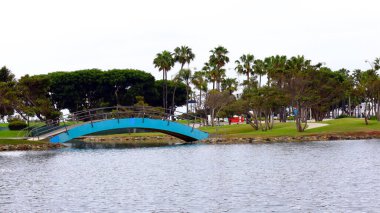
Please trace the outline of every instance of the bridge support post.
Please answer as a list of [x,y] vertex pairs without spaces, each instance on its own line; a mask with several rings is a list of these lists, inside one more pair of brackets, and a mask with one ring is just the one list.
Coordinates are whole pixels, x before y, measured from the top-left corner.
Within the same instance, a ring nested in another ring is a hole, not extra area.
[[[170,120],[170,118],[172,109],[170,109],[169,114],[166,115],[167,123],[168,127],[170,123],[169,124]],[[169,115],[169,120],[168,118]]]
[[119,109],[117,105],[116,112],[116,113],[118,124],[120,123],[119,113]]
[[66,126],[64,118],[62,120],[64,125],[66,134],[69,135],[67,128],[67,124]]
[[93,128],[93,122],[91,112],[89,110],[90,122],[91,120],[91,125]]
[[145,113],[145,108],[143,103],[143,108],[142,119],[142,123],[144,123]]

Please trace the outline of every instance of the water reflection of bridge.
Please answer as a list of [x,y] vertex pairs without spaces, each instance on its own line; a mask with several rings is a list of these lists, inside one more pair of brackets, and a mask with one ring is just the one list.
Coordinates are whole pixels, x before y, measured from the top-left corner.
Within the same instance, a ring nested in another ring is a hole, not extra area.
[[[125,131],[128,129],[143,129],[151,131],[160,132],[176,137],[188,142],[204,139],[208,137],[208,133],[201,131],[196,128],[199,124],[200,121],[197,117],[178,112],[174,113],[168,112],[161,108],[136,106],[128,107],[119,106],[117,107],[113,107],[99,108],[81,111],[69,114],[70,115],[61,116],[59,120],[46,122],[49,124],[35,128],[28,132],[28,136],[29,140],[41,140],[49,138],[50,142],[55,143],[61,143],[66,142],[78,137],[95,133],[117,130]],[[173,121],[171,120],[173,113],[182,118],[180,121]]]

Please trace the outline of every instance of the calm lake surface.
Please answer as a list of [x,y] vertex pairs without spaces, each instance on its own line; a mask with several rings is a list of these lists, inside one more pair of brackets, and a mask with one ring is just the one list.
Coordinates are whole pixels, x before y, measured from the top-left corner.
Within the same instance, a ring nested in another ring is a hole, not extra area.
[[196,145],[126,149],[67,149],[56,151],[0,152],[0,212],[176,212],[266,212],[270,211],[287,212],[380,212],[380,139],[366,141],[351,141],[233,145]]

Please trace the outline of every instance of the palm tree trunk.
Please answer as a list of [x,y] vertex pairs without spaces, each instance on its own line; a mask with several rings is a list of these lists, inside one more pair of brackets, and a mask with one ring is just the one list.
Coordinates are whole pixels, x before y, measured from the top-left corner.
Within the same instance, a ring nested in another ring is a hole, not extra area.
[[174,114],[175,100],[175,95],[177,87],[177,82],[175,82],[175,86],[173,91],[172,102],[172,109],[171,107],[172,112],[171,112],[173,116]]
[[259,75],[259,84],[258,86],[260,89],[261,85],[261,75]]
[[165,110],[167,110],[167,70],[165,73]]
[[161,71],[163,72],[163,78],[162,91],[162,95],[163,99],[162,97],[163,104],[162,102],[162,107],[165,108],[165,71]]
[[200,108],[202,99],[202,91],[200,88],[199,92],[200,91],[199,99],[199,103],[198,108]]
[[250,88],[249,77],[249,70],[247,70],[247,87]]
[[186,83],[186,112],[188,115],[188,105],[189,93],[188,95],[189,91],[189,83],[187,78]]

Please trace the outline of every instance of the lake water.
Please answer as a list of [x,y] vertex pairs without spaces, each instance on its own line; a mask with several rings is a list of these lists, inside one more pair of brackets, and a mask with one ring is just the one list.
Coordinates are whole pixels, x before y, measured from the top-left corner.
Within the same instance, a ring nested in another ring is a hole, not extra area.
[[56,151],[0,152],[0,212],[217,212],[380,212],[380,140],[362,141],[311,142],[305,143],[284,143],[245,145],[194,145],[146,148],[122,149],[67,149]]

